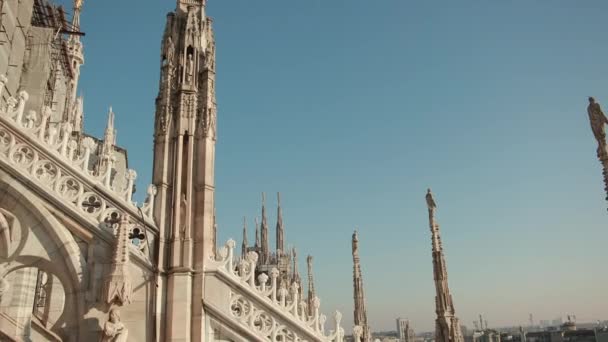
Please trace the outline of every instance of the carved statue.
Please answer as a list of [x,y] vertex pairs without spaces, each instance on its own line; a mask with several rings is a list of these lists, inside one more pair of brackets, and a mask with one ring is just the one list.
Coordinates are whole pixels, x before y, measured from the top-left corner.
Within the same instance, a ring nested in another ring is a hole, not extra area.
[[31,110],[26,114],[25,119],[25,127],[29,129],[34,128],[36,120],[37,120],[37,115],[35,111]]
[[204,127],[204,131],[205,135],[209,135],[210,134],[215,137],[216,131],[216,113],[214,109],[215,108],[208,108],[204,123],[205,123]]
[[429,209],[430,210],[435,210],[436,208],[437,207],[432,194],[431,189],[427,189],[426,199],[427,205],[427,206]]
[[356,229],[352,236],[352,252],[353,256],[357,255],[358,257],[358,232]]
[[164,48],[164,55],[163,66],[168,64],[171,68],[173,66],[174,58],[174,45],[171,36],[169,36],[166,41]]
[[0,208],[0,257],[7,257],[12,243],[13,233],[13,229],[14,217],[7,212]]
[[211,42],[213,41],[209,40],[206,48],[204,64],[206,69],[213,70],[215,69],[215,45]]
[[598,143],[598,153],[600,149],[605,150],[606,140],[605,125],[608,124],[608,120],[602,111],[600,106],[593,97],[588,97],[589,103],[587,109],[593,134]]
[[114,308],[110,310],[109,319],[104,325],[102,332],[101,342],[127,342],[128,335],[128,331],[120,320],[120,313],[118,309]]
[[186,69],[186,81],[189,85],[191,83],[193,78],[194,72],[194,63],[192,53],[189,53],[187,58]]
[[74,3],[74,9],[78,9],[79,10],[81,9],[83,4],[83,0],[75,0]]
[[180,205],[180,229],[181,237],[184,238],[186,228],[187,214],[187,205],[186,194],[182,193]]
[[80,97],[78,97],[75,102],[75,106],[74,107],[72,117],[73,115],[72,123],[73,121],[73,127],[78,131],[82,130],[81,129],[83,112],[82,111],[82,103],[83,99]]

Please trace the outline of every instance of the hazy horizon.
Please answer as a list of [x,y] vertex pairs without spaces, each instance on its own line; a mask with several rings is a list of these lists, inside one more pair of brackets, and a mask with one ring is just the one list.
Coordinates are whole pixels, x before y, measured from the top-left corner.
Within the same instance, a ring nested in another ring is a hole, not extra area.
[[[430,235],[424,197],[427,186],[435,192],[451,290],[459,321],[471,329],[480,312],[492,326],[525,325],[531,312],[536,321],[574,313],[580,322],[605,319],[608,247],[607,208],[595,143],[586,114],[587,95],[608,106],[606,14],[608,1],[593,1],[429,3],[391,0],[278,1],[209,0],[207,14],[214,19],[217,47],[218,136],[216,158],[216,202],[220,244],[233,237],[240,245],[243,215],[248,219],[249,241],[253,241],[253,218],[260,215],[261,192],[266,192],[271,233],[270,246],[274,246],[276,191],[281,192],[287,243],[298,247],[301,274],[305,278],[305,255],[313,254],[316,286],[325,315],[341,309],[347,333],[352,330],[352,263],[350,239],[355,226],[359,228],[360,251],[369,321],[374,331],[394,330],[396,317],[409,317],[416,332],[433,330],[435,311]],[[167,13],[175,7],[174,1],[92,1],[85,1],[82,24],[85,58],[79,90],[84,96],[86,132],[102,137],[108,106],[114,106],[119,146],[128,149],[130,167],[138,172],[136,197],[141,201],[151,177],[154,104],[158,86],[161,38]]]

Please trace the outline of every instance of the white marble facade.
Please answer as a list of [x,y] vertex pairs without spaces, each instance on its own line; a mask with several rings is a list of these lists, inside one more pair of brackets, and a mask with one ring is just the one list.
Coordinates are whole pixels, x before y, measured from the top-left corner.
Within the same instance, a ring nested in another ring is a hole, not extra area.
[[[217,115],[215,99],[215,45],[211,19],[205,15],[205,0],[178,0],[175,12],[169,13],[162,43],[160,86],[155,116],[154,163],[153,185],[148,186],[146,202],[138,206],[131,200],[137,172],[129,169],[125,151],[115,145],[114,113],[110,110],[105,136],[99,140],[82,132],[83,99],[75,96],[81,66],[85,62],[83,45],[78,36],[52,38],[47,32],[54,29],[32,19],[33,1],[2,1],[3,33],[24,34],[34,32],[44,39],[64,39],[68,50],[56,62],[57,54],[41,55],[33,60],[16,38],[9,44],[0,45],[0,54],[9,56],[12,64],[0,62],[0,341],[27,341],[343,341],[344,331],[340,326],[341,314],[335,313],[330,323],[321,312],[319,297],[304,298],[300,279],[289,284],[279,279],[279,269],[258,269],[258,254],[253,250],[238,258],[234,254],[234,240],[217,249],[214,195],[214,168]],[[60,65],[57,89],[39,89],[32,85],[52,74],[38,65]],[[73,26],[79,29],[82,0],[75,0]],[[66,105],[48,106],[45,99],[58,100]]]

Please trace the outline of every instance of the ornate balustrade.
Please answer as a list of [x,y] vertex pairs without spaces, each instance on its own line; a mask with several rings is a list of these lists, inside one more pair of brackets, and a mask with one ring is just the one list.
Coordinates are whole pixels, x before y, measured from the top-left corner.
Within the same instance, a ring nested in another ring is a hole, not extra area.
[[[279,272],[276,268],[271,270],[269,275],[262,273],[255,279],[258,254],[252,251],[235,265],[234,258],[235,240],[230,240],[219,251],[217,260],[212,260],[210,266],[206,268],[206,293],[215,293],[209,298],[205,298],[207,306],[213,306],[213,310],[237,322],[262,341],[309,341],[342,342],[344,337],[344,329],[340,326],[341,314],[336,311],[334,315],[334,329],[326,334],[325,327],[326,316],[320,313],[320,301],[318,297],[313,298],[313,315],[309,315],[306,300],[299,297],[299,285],[295,282],[291,284],[290,288],[280,287],[278,283]],[[208,289],[213,286],[217,286],[217,292]],[[223,281],[228,286],[221,286]]]
[[[92,138],[84,138],[80,146],[72,136],[72,128],[70,123],[62,123],[59,130],[54,127],[48,128],[48,122],[51,115],[51,108],[45,107],[40,116],[34,111],[24,112],[28,94],[22,90],[16,99],[12,97],[8,99],[6,108],[0,108],[0,161],[20,173],[56,199],[70,207],[98,228],[112,230],[121,212],[126,212],[134,219],[152,230],[155,235],[157,230],[153,218],[153,206],[156,189],[152,184],[148,189],[148,196],[143,206],[139,208],[131,199],[136,173],[129,169],[126,174],[127,184],[126,188],[118,189],[112,185],[112,159],[102,171],[96,174],[89,167],[89,162],[96,143]],[[141,244],[141,235],[136,244],[142,251],[154,240],[153,236],[146,237],[147,244]],[[4,88],[6,77],[0,75],[0,97]]]

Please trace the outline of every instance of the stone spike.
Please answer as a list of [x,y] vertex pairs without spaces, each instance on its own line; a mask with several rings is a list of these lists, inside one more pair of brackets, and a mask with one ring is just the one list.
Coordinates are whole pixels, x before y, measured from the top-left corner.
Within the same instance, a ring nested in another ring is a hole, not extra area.
[[364,289],[361,269],[360,265],[358,232],[356,228],[352,236],[353,273],[354,299],[354,324],[361,327],[363,329],[362,340],[364,342],[371,342],[371,331],[368,322],[365,304]]
[[269,246],[268,227],[265,206],[265,195],[266,194],[262,193],[262,206],[261,229],[261,256],[260,254],[261,263],[264,264],[269,260]]
[[447,275],[447,269],[440,238],[439,225],[435,219],[435,211],[437,207],[430,189],[427,190],[426,199],[429,216],[429,225],[432,236],[432,251],[434,274],[434,278],[436,290],[436,312],[437,316],[436,323],[436,331],[435,342],[463,342],[464,340],[460,327],[459,321],[455,314],[452,298],[449,289]]
[[285,252],[284,239],[284,229],[283,225],[282,212],[280,200],[280,194],[281,193],[277,192],[277,214],[276,237],[276,251],[278,256],[279,252],[283,253]]
[[260,246],[260,239],[259,224],[258,219],[256,216],[254,220],[255,224],[255,247],[257,250]]
[[116,141],[116,132],[114,123],[115,119],[115,114],[113,111],[111,106],[110,106],[108,114],[107,123],[104,138],[104,151],[105,153],[107,148],[107,152],[111,152],[110,148],[111,148],[115,145]]
[[244,259],[245,255],[246,257],[248,244],[247,233],[247,228],[246,217],[243,217],[243,234],[242,249],[241,254]]

